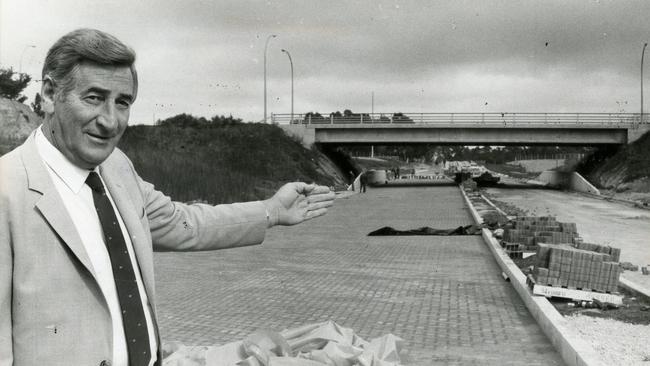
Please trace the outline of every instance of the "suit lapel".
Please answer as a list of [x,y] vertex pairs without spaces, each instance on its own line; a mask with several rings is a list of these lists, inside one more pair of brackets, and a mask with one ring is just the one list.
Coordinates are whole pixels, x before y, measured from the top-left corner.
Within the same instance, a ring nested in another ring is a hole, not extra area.
[[74,255],[91,274],[96,280],[96,275],[84,246],[72,220],[65,209],[64,203],[54,185],[38,152],[35,141],[35,131],[27,139],[22,150],[22,157],[28,179],[29,189],[42,195],[36,201],[35,205],[52,228]]

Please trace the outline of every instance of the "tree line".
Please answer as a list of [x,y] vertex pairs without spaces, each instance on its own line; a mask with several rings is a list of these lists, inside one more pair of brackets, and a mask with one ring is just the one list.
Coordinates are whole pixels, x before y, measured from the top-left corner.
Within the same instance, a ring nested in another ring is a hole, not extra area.
[[[6,68],[0,67],[0,97],[16,101],[23,104],[28,98],[28,97],[22,93],[32,80],[31,76],[25,73],[15,72],[12,67]],[[34,100],[30,105],[33,111],[40,117],[44,117],[44,113],[42,110],[42,98],[39,93],[36,93]]]
[[[373,146],[374,155],[381,156],[391,156],[398,157],[401,161],[423,160],[428,163],[433,162],[434,157],[441,158],[445,160],[468,161],[479,161],[492,164],[501,164],[511,161],[519,160],[547,158],[551,159],[563,156],[578,155],[587,155],[593,152],[594,148],[586,147],[562,146],[460,146],[425,144],[405,145],[385,145]],[[367,145],[345,146],[340,149],[353,156],[369,156],[371,147]]]

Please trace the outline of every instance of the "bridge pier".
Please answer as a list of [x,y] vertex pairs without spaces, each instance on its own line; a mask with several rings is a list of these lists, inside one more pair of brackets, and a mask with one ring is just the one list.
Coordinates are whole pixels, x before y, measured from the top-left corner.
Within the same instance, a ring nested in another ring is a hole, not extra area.
[[627,130],[628,134],[627,143],[629,144],[637,140],[642,136],[649,131],[650,131],[650,124],[646,123],[644,124],[640,124],[633,128],[630,128]]
[[312,147],[315,142],[316,129],[312,128],[308,128],[307,126],[298,124],[284,125],[277,125],[284,130],[288,135],[296,137],[300,139],[305,147],[309,149]]

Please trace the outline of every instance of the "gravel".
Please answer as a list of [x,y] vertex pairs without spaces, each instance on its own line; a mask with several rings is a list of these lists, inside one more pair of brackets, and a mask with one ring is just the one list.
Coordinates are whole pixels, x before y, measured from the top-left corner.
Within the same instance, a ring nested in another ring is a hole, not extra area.
[[593,347],[598,354],[602,357],[603,364],[610,365],[650,366],[650,325],[638,325],[626,323],[610,319],[597,318],[581,315],[565,316],[568,323],[568,327]]

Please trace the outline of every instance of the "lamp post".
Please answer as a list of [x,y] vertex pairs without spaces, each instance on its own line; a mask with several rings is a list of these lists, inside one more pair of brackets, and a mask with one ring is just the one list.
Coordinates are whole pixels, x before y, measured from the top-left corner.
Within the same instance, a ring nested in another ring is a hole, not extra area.
[[265,42],[264,57],[264,123],[268,122],[267,121],[267,52],[268,44],[271,38],[273,38],[277,37],[277,36],[273,34],[268,36]]
[[642,50],[641,63],[640,81],[641,85],[641,92],[640,94],[641,98],[640,119],[640,123],[644,123],[643,112],[643,105],[644,101],[643,96],[643,68],[644,56],[645,50],[648,44],[646,43],[645,42]]
[[290,54],[287,50],[283,49],[281,51],[287,54],[288,57],[290,62],[291,72],[291,118],[290,123],[294,122],[293,121],[294,109],[294,77],[293,64],[292,59]]
[[19,74],[23,73],[22,72],[22,62],[25,51],[29,48],[36,48],[36,46],[34,45],[25,45],[21,54],[19,65]]

